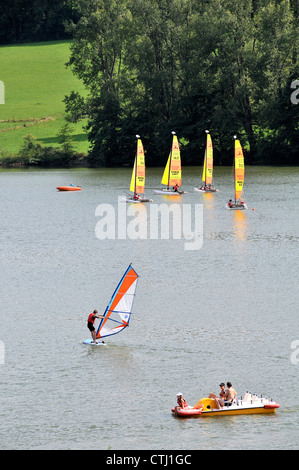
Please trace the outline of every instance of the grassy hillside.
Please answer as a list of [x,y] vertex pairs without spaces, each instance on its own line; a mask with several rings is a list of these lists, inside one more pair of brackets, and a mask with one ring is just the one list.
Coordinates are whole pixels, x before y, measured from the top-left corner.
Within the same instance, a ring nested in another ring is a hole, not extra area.
[[[70,41],[58,41],[56,42],[38,43],[0,47],[0,80],[4,82],[5,88],[5,104],[0,104],[0,148],[13,152],[17,152],[22,144],[24,135],[30,134],[36,137],[38,141],[47,146],[58,146],[57,134],[63,125],[65,116],[63,98],[72,90],[78,91],[84,95],[83,85],[75,78],[70,70],[65,67],[65,63],[68,62]],[[88,148],[87,137],[82,128],[82,124],[75,124],[73,132],[73,140],[77,151],[87,152]]]

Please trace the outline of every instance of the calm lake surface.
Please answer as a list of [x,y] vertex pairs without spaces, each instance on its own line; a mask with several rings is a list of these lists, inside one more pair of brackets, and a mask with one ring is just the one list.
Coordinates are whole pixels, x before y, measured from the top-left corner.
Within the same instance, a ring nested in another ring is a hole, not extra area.
[[[163,169],[147,169],[146,194],[154,199],[154,204],[172,204],[203,205],[203,243],[200,249],[187,251],[184,237],[165,239],[98,239],[94,231],[101,217],[95,215],[96,208],[105,204],[115,210],[117,224],[119,206],[118,199],[129,187],[131,172],[129,168],[114,170],[0,170],[1,258],[0,282],[1,286],[0,449],[146,449],[150,450],[227,449],[298,449],[299,400],[298,396],[299,356],[290,345],[299,340],[298,321],[298,219],[299,168],[247,167],[245,177],[244,196],[248,211],[226,211],[224,205],[233,194],[232,168],[215,167],[215,182],[220,192],[209,196],[194,192],[193,188],[199,184],[201,167],[183,169],[183,187],[188,193],[175,200],[153,194],[153,189],[159,187]],[[176,394],[181,391],[190,406],[212,391],[218,393],[221,381],[231,381],[240,396],[248,390],[272,398],[281,405],[276,414],[181,420],[173,417],[170,409],[176,404]],[[90,336],[86,326],[87,315],[94,309],[104,311],[116,286],[130,262],[140,275],[130,326],[122,333],[107,339],[107,347],[90,347],[81,342]],[[82,192],[58,193],[55,186],[71,183],[82,185]],[[149,220],[150,205],[146,205],[135,217],[128,216],[128,221]]]

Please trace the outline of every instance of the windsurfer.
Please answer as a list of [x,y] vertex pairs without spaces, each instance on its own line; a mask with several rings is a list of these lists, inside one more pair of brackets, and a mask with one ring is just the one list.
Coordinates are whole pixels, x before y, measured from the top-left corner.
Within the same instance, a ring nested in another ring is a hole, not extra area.
[[93,342],[93,343],[97,344],[96,337],[96,331],[94,326],[95,320],[96,318],[100,318],[102,319],[105,317],[101,315],[97,315],[98,311],[96,310],[95,310],[88,316],[87,325],[88,329],[90,330]]

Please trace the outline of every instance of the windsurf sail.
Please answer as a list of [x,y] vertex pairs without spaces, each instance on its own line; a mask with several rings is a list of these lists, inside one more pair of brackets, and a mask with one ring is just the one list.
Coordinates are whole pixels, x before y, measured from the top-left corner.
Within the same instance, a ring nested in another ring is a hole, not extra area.
[[205,152],[204,163],[202,178],[202,182],[203,180],[205,182],[205,186],[210,185],[212,185],[213,173],[213,151],[212,140],[210,135],[207,130],[207,139]]
[[180,150],[178,141],[177,137],[173,131],[172,148],[162,177],[161,184],[165,185],[169,188],[171,186],[175,186],[176,184],[180,187],[182,183],[181,172],[181,165]]
[[137,150],[135,158],[133,170],[131,179],[130,190],[134,193],[144,194],[145,178],[145,165],[144,150],[142,142],[140,138],[138,138],[137,143]]
[[125,329],[129,325],[138,279],[139,276],[130,264],[117,287],[103,315],[104,317],[101,321],[98,328],[96,337],[101,338],[113,335],[118,333]]
[[245,171],[243,151],[239,140],[236,139],[235,142],[235,199],[236,201],[241,198],[243,187]]

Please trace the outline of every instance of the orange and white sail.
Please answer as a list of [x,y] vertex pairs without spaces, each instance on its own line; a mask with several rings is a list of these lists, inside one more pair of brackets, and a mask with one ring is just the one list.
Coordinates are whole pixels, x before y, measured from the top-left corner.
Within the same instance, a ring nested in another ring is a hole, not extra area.
[[202,181],[204,181],[205,185],[212,185],[213,175],[213,149],[212,140],[210,135],[208,131],[206,131],[207,133],[206,149],[205,150],[204,164],[202,177]]
[[244,178],[245,174],[244,159],[243,151],[241,146],[240,141],[235,138],[235,200],[241,199],[242,192],[243,188]]
[[97,332],[97,338],[101,338],[119,333],[126,328],[129,324],[131,316],[133,304],[139,276],[130,264],[113,294],[100,323]]
[[177,137],[173,131],[173,135],[172,146],[171,151],[162,177],[161,184],[166,185],[168,188],[176,185],[180,187],[182,183],[181,166],[180,150],[178,141]]
[[145,163],[144,150],[143,145],[141,140],[138,135],[137,145],[137,149],[134,164],[132,175],[131,179],[130,190],[135,193],[144,194],[145,180]]

